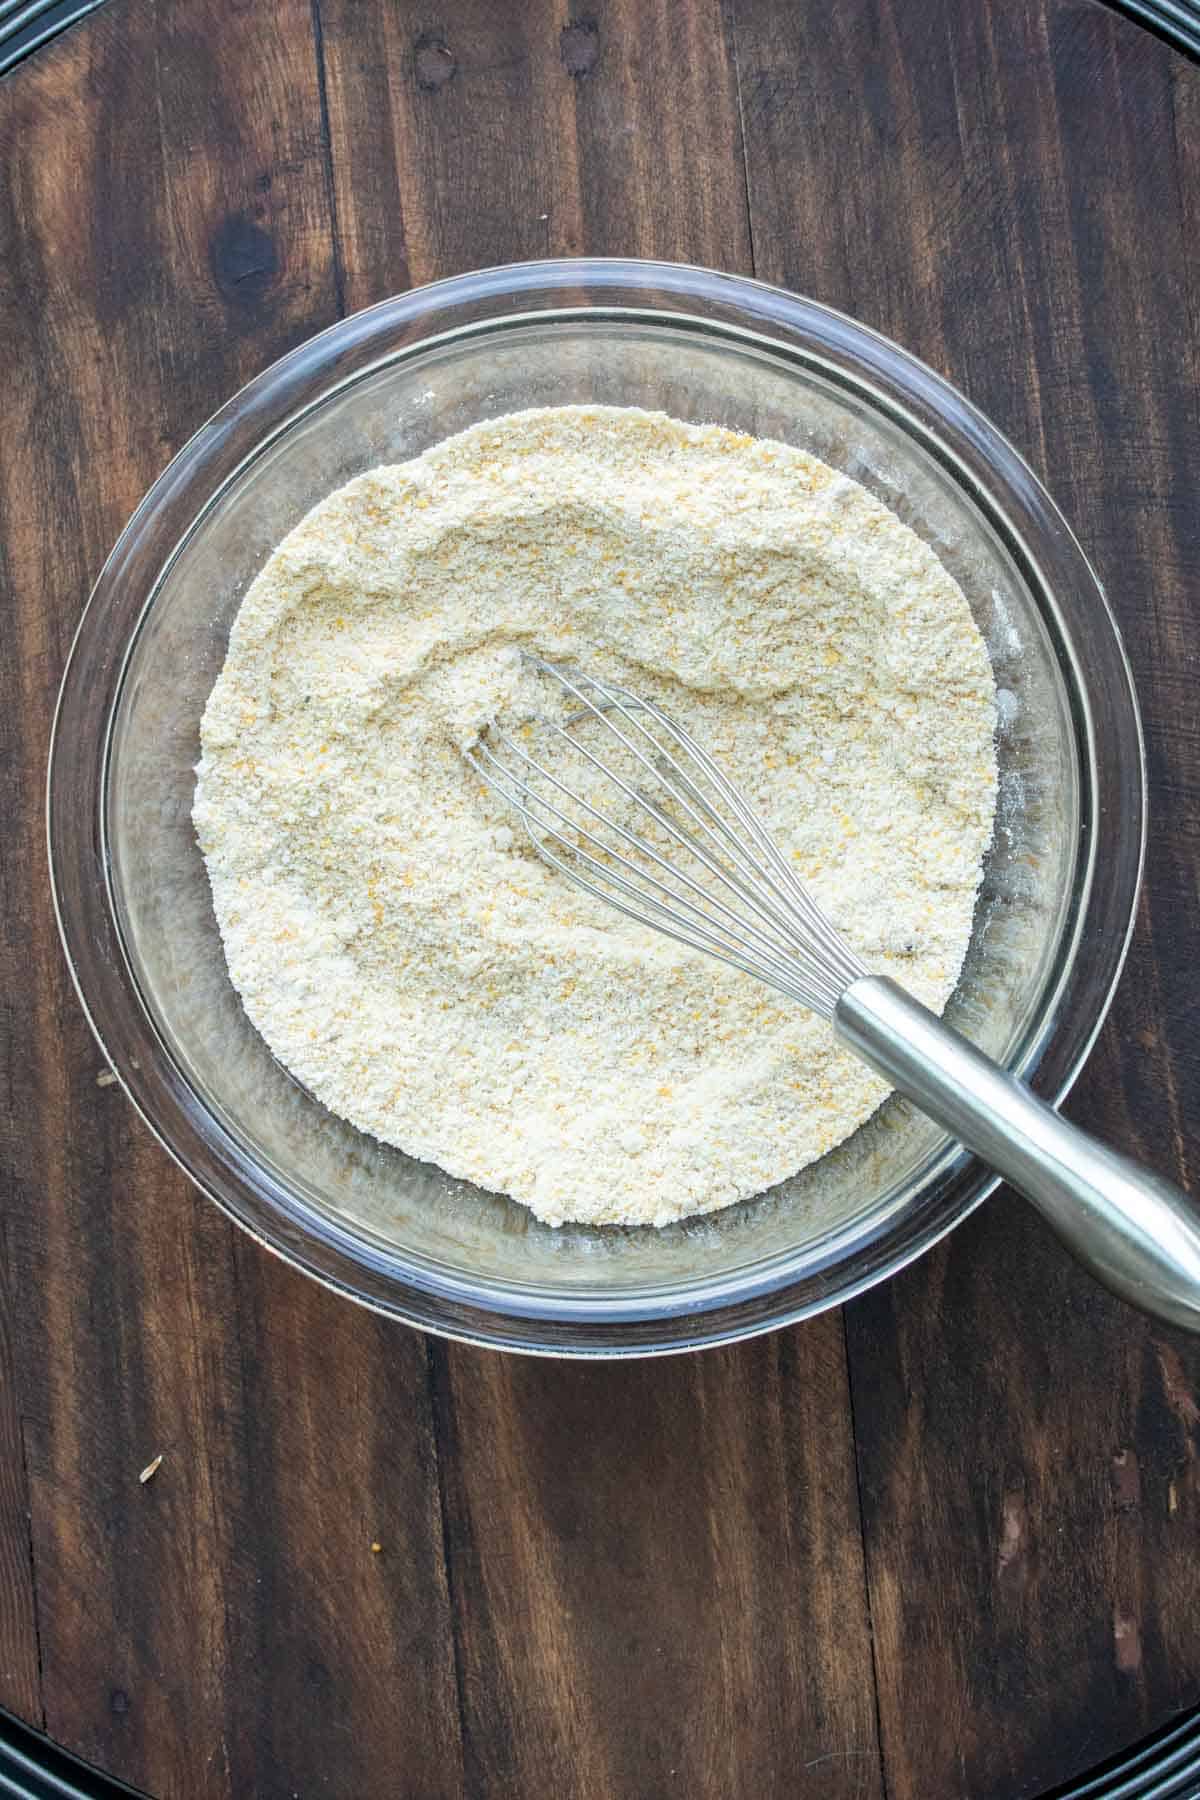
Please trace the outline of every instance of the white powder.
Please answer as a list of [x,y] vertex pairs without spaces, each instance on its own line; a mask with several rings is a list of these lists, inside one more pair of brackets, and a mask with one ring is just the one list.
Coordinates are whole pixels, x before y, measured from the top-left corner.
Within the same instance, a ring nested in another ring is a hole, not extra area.
[[746,977],[626,920],[543,864],[505,808],[468,769],[458,747],[497,712],[531,710],[520,645],[625,681],[675,715],[742,786],[811,890],[863,959],[940,1009],[959,976],[995,806],[994,691],[986,650],[960,590],[928,547],[854,481],[788,446],[632,410],[572,407],[517,414],[476,426],[405,465],[371,470],[316,507],[277,549],[243,601],[205,716],[194,816],[234,985],[272,1052],[328,1107],[362,1129],[482,1186],[515,1195],[543,1219],[662,1224],[761,1192],[825,1152],[870,1116],[887,1091],[816,1018]]

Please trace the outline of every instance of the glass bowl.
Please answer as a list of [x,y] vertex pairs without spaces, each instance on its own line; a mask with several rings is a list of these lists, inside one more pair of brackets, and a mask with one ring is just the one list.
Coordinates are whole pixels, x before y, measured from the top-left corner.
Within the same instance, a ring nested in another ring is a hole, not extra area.
[[672,264],[563,260],[470,274],[412,292],[345,320],[287,356],[231,399],[157,480],[114,548],[85,611],[64,676],[49,763],[49,847],[57,917],[79,993],[109,1063],[152,1130],[196,1183],[263,1243],[346,1294],[425,1329],[495,1346],[557,1354],[639,1354],[689,1349],[767,1330],[847,1299],[915,1258],[992,1191],[994,1177],[896,1097],[844,1145],[759,1199],[663,1230],[547,1228],[516,1203],[458,1182],[338,1121],[289,1078],[246,1019],[228,977],[190,816],[200,720],[242,594],[273,548],[319,499],[370,465],[404,459],[483,417],[573,401],[638,406],[800,444],[863,483],[927,539],[962,586],[989,646],[1000,695],[998,820],[963,978],[947,1017],[1054,1101],[1064,1094],[1094,1040],[1124,959],[1141,872],[1145,811],[1142,735],[1128,665],[1102,590],[1066,524],[1023,460],[959,393],[899,348],[832,310],[751,281]]

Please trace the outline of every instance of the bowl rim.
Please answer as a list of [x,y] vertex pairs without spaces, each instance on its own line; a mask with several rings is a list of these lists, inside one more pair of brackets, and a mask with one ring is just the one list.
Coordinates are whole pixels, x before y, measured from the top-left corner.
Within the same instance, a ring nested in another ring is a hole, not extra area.
[[[68,652],[52,726],[47,775],[47,833],[54,909],[72,980],[101,1051],[144,1122],[188,1177],[267,1249],[359,1302],[438,1335],[535,1354],[601,1357],[682,1352],[775,1329],[853,1297],[897,1272],[943,1237],[999,1185],[998,1178],[952,1143],[933,1159],[908,1208],[941,1196],[937,1210],[896,1236],[891,1215],[875,1233],[853,1232],[855,1260],[870,1250],[874,1259],[853,1276],[837,1253],[790,1279],[776,1257],[760,1281],[723,1277],[671,1304],[637,1302],[635,1288],[610,1296],[507,1284],[484,1306],[468,1281],[429,1275],[403,1256],[372,1260],[367,1237],[312,1214],[280,1180],[262,1180],[251,1195],[237,1157],[209,1141],[200,1155],[195,1096],[161,1036],[123,946],[106,832],[105,801],[112,734],[130,658],[163,581],[190,534],[250,462],[312,410],[381,367],[455,340],[553,320],[642,319],[766,346],[826,375],[900,425],[964,485],[1017,560],[1072,677],[1067,686],[1085,751],[1084,796],[1098,802],[1083,822],[1074,916],[1064,923],[1057,970],[1014,1062],[1055,1105],[1068,1093],[1102,1026],[1129,949],[1145,857],[1147,785],[1144,739],[1129,661],[1108,598],[1077,540],[1029,465],[964,395],[910,353],[834,309],[754,280],[670,262],[590,257],[517,264],[447,278],[347,316],[296,347],[231,396],[185,444],[145,494],[99,572]],[[1123,777],[1133,776],[1118,807],[1104,805],[1089,684],[1061,605],[1077,588],[1088,602],[1088,651],[1106,658]],[[1075,1023],[1064,1047],[1061,1009],[1093,901],[1095,869],[1107,841],[1119,867],[1119,892],[1108,895],[1101,968],[1092,975],[1088,1023]],[[100,628],[115,602],[139,584],[129,580],[145,522],[179,512],[183,519],[123,637]],[[90,745],[70,728],[83,691],[99,681],[108,697],[101,743]],[[147,1071],[120,1027],[131,990],[162,1067]],[[211,483],[201,506],[188,499],[198,481]],[[257,413],[268,401],[275,422],[263,433]],[[676,310],[676,299],[729,315]],[[1047,556],[1061,567],[1062,583],[1042,571]],[[79,806],[81,778],[91,809]]]

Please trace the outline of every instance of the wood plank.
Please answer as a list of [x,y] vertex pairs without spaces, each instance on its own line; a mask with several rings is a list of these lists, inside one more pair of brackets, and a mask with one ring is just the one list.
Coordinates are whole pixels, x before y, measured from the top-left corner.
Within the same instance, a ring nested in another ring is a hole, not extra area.
[[250,1680],[245,1728],[257,1736],[253,1775],[232,1766],[221,1791],[234,1796],[312,1794],[457,1798],[463,1791],[457,1684],[426,1346],[420,1335],[362,1311],[263,1253],[239,1234],[236,1241],[243,1385],[249,1430],[249,1486],[259,1528],[221,1555],[225,1574],[255,1584],[255,1643],[245,1644],[234,1680]]
[[699,1357],[607,1366],[558,1365],[456,1351],[446,1362],[441,1393],[450,1548],[462,1674],[467,1792],[475,1795],[774,1795],[846,1800],[881,1795],[869,1634],[863,1601],[860,1537],[840,1319],[831,1314],[809,1326]]
[[462,0],[446,13],[447,25],[430,30],[426,14],[411,4],[389,5],[382,0],[325,0],[320,8],[339,250],[347,308],[351,311],[409,287],[464,270],[545,255],[552,240],[579,245],[571,119],[572,87],[557,60],[557,29],[548,5],[494,5],[491,0]]
[[238,384],[337,314],[315,41],[307,0],[286,0],[268,13],[195,0],[118,0],[0,84],[2,325],[12,376],[0,458],[0,501],[16,623],[1,713],[14,730],[4,870],[17,904],[3,918],[21,1058],[13,1057],[4,1190],[16,1372],[27,1430],[47,1728],[62,1742],[156,1794],[459,1793],[457,1718],[426,1361],[421,1342],[343,1304],[245,1242],[168,1164],[107,1078],[69,986],[46,900],[42,799],[48,725],[64,655],[91,579],[127,513],[170,454]]
[[[521,1363],[434,1346],[469,1791],[472,1796],[750,1792],[866,1796],[879,1793],[873,1688],[840,1321],[832,1318],[774,1341],[680,1363],[588,1369]],[[416,6],[322,0],[321,15],[345,291],[349,305],[366,304],[411,281],[528,256],[584,253],[674,256],[750,270],[734,77],[716,1],[599,4],[573,19],[558,4],[460,4],[437,33]]]
[[412,0],[320,0],[339,239],[347,304],[352,310],[419,282],[503,262],[575,254],[661,256],[751,272],[734,78],[718,0],[605,0],[575,17],[554,0],[457,0],[436,30]]
[[[1091,3],[902,7],[862,0],[826,14],[737,0],[736,25],[757,271],[843,307],[898,338],[962,384],[1035,461],[1079,528],[1120,613],[1142,692],[1158,814],[1137,941],[1113,1017],[1068,1110],[1185,1181],[1200,1182],[1193,1130],[1200,1113],[1200,1060],[1187,1022],[1200,939],[1195,845],[1200,796],[1197,690],[1195,317],[1189,281],[1197,168],[1180,169],[1166,120],[1192,117],[1200,77],[1153,38]],[[848,1327],[888,1791],[898,1798],[1034,1794],[1116,1749],[1200,1694],[1200,1410],[1200,1352],[1098,1293],[1019,1201],[1002,1195],[918,1268],[848,1310]]]

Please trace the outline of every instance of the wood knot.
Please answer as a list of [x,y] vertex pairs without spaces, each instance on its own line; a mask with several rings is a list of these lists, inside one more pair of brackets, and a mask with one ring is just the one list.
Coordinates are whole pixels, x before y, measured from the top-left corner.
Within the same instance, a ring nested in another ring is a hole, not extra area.
[[582,17],[571,21],[562,28],[560,36],[560,55],[565,70],[573,79],[580,80],[590,75],[597,63],[600,51],[599,28],[598,22],[593,17]]
[[457,70],[457,62],[444,40],[432,34],[423,34],[415,41],[414,64],[418,88],[423,92],[434,93],[444,88],[453,80]]
[[216,285],[225,300],[240,307],[255,307],[278,278],[280,259],[274,239],[244,211],[226,217],[214,234],[211,243],[211,264]]

